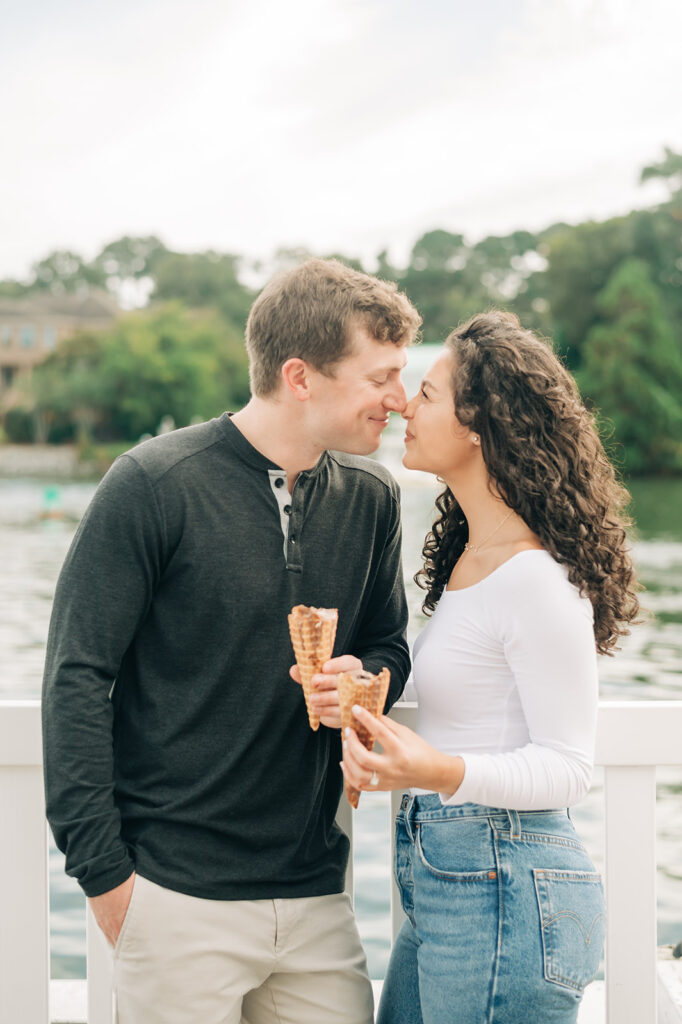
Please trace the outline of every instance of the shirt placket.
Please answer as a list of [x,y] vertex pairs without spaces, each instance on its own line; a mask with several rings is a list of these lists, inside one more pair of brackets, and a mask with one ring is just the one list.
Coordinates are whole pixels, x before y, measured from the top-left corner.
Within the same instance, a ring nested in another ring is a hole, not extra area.
[[268,470],[270,486],[277,502],[280,516],[280,521],[283,537],[283,552],[287,569],[296,572],[300,572],[302,568],[300,549],[300,528],[302,523],[303,503],[303,490],[301,476],[296,482],[293,495],[290,495],[287,485],[287,473],[281,470]]

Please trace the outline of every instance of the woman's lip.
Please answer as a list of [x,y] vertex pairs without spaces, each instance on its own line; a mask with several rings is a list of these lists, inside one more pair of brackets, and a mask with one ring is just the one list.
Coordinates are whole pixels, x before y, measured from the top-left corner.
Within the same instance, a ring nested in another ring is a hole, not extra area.
[[406,432],[404,437],[404,441],[407,442],[414,439],[414,435],[408,432]]

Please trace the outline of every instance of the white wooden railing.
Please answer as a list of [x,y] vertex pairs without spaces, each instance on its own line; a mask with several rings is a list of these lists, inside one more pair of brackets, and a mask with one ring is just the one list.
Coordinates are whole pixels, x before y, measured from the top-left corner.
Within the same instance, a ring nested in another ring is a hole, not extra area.
[[[600,704],[596,763],[605,767],[605,868],[608,917],[606,967],[607,1024],[657,1024],[656,899],[656,832],[655,827],[656,765],[682,765],[682,701],[610,702]],[[39,701],[9,701],[0,703],[0,1021],[6,1024],[46,1024],[50,1021],[48,843],[44,811]],[[87,1024],[112,1024],[111,961],[107,946],[89,918],[87,942]],[[391,713],[398,721],[415,726],[416,705],[398,704]],[[391,911],[393,936],[400,926],[402,913],[394,886]],[[339,817],[352,838],[352,815],[343,800]],[[402,794],[392,794],[392,811],[396,812]],[[347,882],[352,888],[352,868]]]

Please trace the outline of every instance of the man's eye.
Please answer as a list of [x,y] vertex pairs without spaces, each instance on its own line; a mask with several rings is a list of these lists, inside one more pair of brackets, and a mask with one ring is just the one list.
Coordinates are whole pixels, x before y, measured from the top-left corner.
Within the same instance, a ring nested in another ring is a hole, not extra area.
[[382,386],[386,384],[388,379],[389,378],[385,378],[381,380],[373,380],[373,383],[378,386]]

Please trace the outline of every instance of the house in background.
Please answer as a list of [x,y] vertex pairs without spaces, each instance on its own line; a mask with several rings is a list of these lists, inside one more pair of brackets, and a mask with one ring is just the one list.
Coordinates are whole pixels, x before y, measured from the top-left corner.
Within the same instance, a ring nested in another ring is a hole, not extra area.
[[32,368],[43,360],[65,339],[80,329],[95,330],[109,327],[121,310],[112,296],[100,290],[81,295],[38,293],[15,298],[0,297],[0,399],[5,408],[12,406],[12,391],[20,375],[30,374]]

